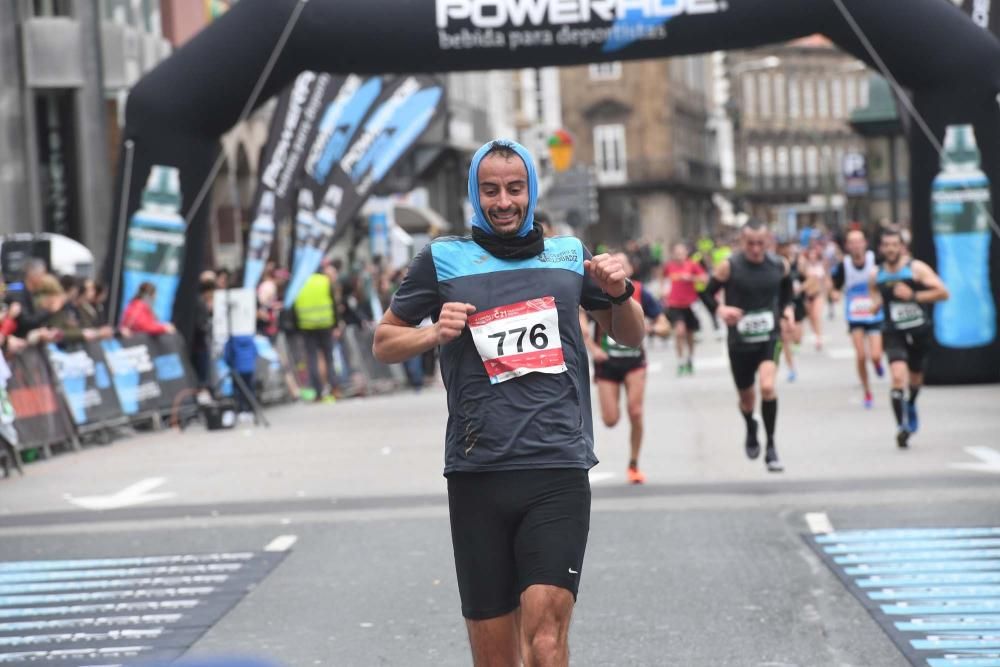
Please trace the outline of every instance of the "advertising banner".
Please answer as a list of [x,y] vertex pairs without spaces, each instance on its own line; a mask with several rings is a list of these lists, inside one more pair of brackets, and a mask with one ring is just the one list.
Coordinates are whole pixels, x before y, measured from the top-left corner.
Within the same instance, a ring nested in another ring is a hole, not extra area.
[[155,370],[149,348],[142,336],[128,339],[102,341],[101,346],[104,353],[111,376],[112,382],[124,415],[131,417],[157,409],[160,404],[161,390],[155,378]]
[[49,368],[42,351],[32,346],[9,359],[11,375],[7,383],[7,393],[15,415],[14,426],[17,432],[19,446],[23,448],[68,441],[71,437],[70,426],[62,409]]
[[255,213],[249,234],[243,284],[252,288],[259,283],[265,265],[271,253],[276,224],[282,224],[289,219],[293,211],[303,166],[316,134],[316,123],[319,116],[332,102],[341,88],[343,78],[307,70],[298,75],[293,83],[280,97],[271,122],[271,127],[261,163],[260,181],[254,200],[253,209]]
[[[285,293],[285,303],[292,303],[309,277],[318,267],[337,234],[338,220],[350,220],[359,212],[373,189],[407,153],[443,109],[444,88],[436,78],[427,75],[362,77],[350,74],[337,85],[327,85],[322,89],[327,98],[319,122],[315,122],[314,105],[307,105],[308,113],[298,113],[292,100],[304,97],[304,91],[299,91],[301,76],[283,96],[271,128],[271,140],[265,152],[267,168],[263,171],[257,199],[259,203],[249,246],[245,285],[255,285],[271,247],[261,239],[273,239],[275,225],[286,219],[294,196],[295,216],[291,277]],[[304,161],[302,150],[290,152],[282,148],[290,135],[304,140],[293,142],[293,148],[309,145]],[[279,168],[275,161],[283,154],[289,155]],[[289,188],[298,183],[298,190],[292,194]],[[293,129],[290,125],[296,118],[300,125]]]
[[183,340],[178,334],[169,334],[156,337],[149,337],[147,347],[151,352],[156,382],[160,388],[160,399],[158,405],[161,411],[169,410],[176,404],[178,395],[198,386],[193,369],[188,361],[189,357]]
[[101,344],[95,341],[71,346],[67,349],[62,349],[54,344],[46,345],[46,351],[52,372],[62,387],[71,418],[78,427],[109,421],[121,417],[123,413],[114,388]]
[[165,411],[170,409],[177,393],[196,386],[194,375],[187,362],[183,342],[177,334],[166,334],[158,337],[144,336],[135,336],[125,339],[104,341],[100,343],[122,411],[127,417],[154,411]]

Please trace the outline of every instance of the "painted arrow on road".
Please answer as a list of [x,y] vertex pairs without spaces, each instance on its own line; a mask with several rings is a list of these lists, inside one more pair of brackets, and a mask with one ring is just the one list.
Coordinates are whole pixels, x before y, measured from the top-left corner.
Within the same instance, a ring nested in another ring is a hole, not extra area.
[[166,482],[165,478],[156,477],[142,480],[110,495],[75,497],[68,494],[64,497],[73,504],[88,510],[102,510],[117,509],[171,498],[176,495],[170,492],[150,493]]
[[1000,452],[992,448],[983,446],[965,447],[964,450],[975,458],[979,459],[979,462],[954,463],[950,464],[952,468],[958,469],[1000,474]]

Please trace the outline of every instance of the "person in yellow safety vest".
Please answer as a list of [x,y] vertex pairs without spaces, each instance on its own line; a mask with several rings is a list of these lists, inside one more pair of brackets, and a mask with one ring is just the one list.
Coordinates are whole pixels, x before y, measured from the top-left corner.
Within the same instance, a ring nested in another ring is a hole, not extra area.
[[335,402],[333,393],[336,388],[336,375],[333,363],[333,329],[336,323],[334,292],[334,287],[329,277],[320,270],[309,277],[296,299],[293,306],[298,330],[304,341],[309,380],[314,393],[313,401]]
[[[712,268],[710,264],[714,243],[711,238],[703,237],[698,239],[695,252],[691,254],[690,259],[699,264],[705,269],[706,273],[710,272]],[[707,285],[707,281],[699,281],[695,281],[695,289],[698,294],[702,293]]]

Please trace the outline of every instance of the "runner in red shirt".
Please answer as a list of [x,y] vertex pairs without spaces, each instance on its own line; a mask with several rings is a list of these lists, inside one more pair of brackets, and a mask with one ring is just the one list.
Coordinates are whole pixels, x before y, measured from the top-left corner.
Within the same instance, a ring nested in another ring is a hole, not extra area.
[[696,285],[707,283],[708,278],[705,269],[698,263],[689,258],[689,251],[685,243],[676,243],[673,249],[673,259],[663,267],[663,280],[669,283],[666,299],[667,316],[674,329],[678,362],[677,376],[693,374],[694,336],[701,326],[691,306],[698,300]]

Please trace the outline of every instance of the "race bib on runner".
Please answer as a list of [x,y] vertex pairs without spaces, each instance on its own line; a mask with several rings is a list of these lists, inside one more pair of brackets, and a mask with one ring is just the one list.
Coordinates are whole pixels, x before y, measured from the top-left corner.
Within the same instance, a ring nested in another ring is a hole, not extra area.
[[848,315],[850,320],[865,320],[873,318],[876,313],[873,299],[869,296],[859,296],[851,296],[848,305]]
[[559,374],[567,371],[559,331],[558,313],[554,297],[549,296],[507,305],[471,315],[468,321],[473,340],[482,359],[491,383],[495,384],[531,373]]
[[633,358],[641,356],[644,351],[640,348],[634,348],[623,345],[615,341],[610,335],[604,335],[603,339],[603,348],[610,358]]
[[769,310],[747,312],[736,325],[737,331],[741,340],[746,343],[765,342],[769,340],[776,324],[773,311]]
[[921,326],[925,321],[924,311],[919,304],[912,302],[890,302],[889,307],[890,318],[897,329],[908,329]]

